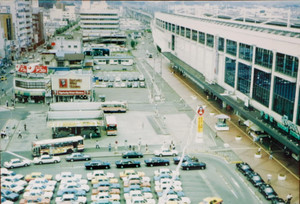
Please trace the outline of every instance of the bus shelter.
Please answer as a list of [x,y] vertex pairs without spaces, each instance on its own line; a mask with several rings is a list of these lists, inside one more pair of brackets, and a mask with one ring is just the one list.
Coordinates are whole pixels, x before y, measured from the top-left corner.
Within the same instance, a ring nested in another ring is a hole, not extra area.
[[54,103],[50,104],[50,111],[79,111],[79,110],[83,111],[100,110],[101,110],[101,102],[71,102],[73,103],[67,102],[57,102],[59,103]]
[[216,115],[217,120],[218,119],[216,124],[215,126],[216,130],[229,130],[229,126],[227,124],[227,120],[231,118],[230,117],[224,114],[218,114],[220,115]]
[[101,137],[101,129],[104,125],[104,116],[103,111],[49,111],[47,117],[47,126],[52,128],[52,134],[53,138],[57,138],[77,135],[81,135],[86,138],[95,137]]

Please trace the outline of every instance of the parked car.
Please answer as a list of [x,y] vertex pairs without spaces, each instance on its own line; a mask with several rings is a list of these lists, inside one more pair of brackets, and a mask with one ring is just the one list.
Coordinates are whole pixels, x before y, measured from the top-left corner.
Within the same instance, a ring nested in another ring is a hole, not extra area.
[[2,196],[1,197],[1,202],[0,203],[3,204],[13,204],[15,203],[11,201]]
[[[183,162],[190,161],[188,160],[198,161],[198,159],[196,158],[192,158],[191,156],[187,155],[185,155],[182,161]],[[173,158],[174,164],[178,164],[182,156],[178,156]]]
[[31,196],[33,197],[30,197],[26,199],[22,198],[24,199],[21,199],[19,204],[35,203],[37,203],[50,204],[51,200],[50,202],[50,199],[44,199],[40,197],[36,196]]
[[93,160],[90,162],[86,162],[85,164],[85,168],[90,170],[97,169],[109,169],[110,167],[110,163],[108,162],[104,162],[100,160]]
[[1,77],[1,81],[6,81],[7,79],[7,77],[5,76],[1,76],[0,79]]
[[206,164],[203,162],[197,162],[193,161],[189,160],[191,161],[187,161],[183,163],[182,162],[181,168],[182,166],[182,170],[186,170],[199,169],[206,169]]
[[236,166],[238,170],[239,171],[245,176],[248,174],[253,172],[253,170],[247,163],[243,162],[241,163],[237,163]]
[[73,194],[64,194],[63,196],[59,197],[56,198],[55,201],[56,204],[65,203],[80,203],[85,204],[87,201],[86,197],[81,196],[77,196]]
[[271,202],[273,204],[285,204],[286,203],[284,199],[277,197],[273,198],[272,197]]
[[112,178],[115,177],[114,173],[109,172],[105,172],[102,170],[98,170],[91,172],[87,173],[87,178],[89,181],[96,177],[100,176],[104,176],[108,178]]
[[145,88],[146,86],[145,82],[141,81],[140,83],[139,81],[139,87],[141,88]]
[[272,187],[268,184],[264,184],[260,185],[258,189],[261,194],[268,200],[270,200],[277,197],[277,194]]
[[138,167],[136,168],[140,167],[140,162],[138,161],[133,160],[129,159],[123,159],[125,160],[120,160],[115,162],[117,168],[123,168]]
[[139,83],[135,81],[134,83],[133,81],[132,88],[138,88],[139,84]]
[[144,160],[144,161],[147,167],[148,166],[166,166],[170,165],[170,160],[166,159],[158,158],[159,157],[155,157],[148,159]]
[[42,184],[36,184],[32,185],[28,185],[25,189],[26,192],[35,190],[39,190],[47,192],[53,192],[55,188],[55,186],[46,185]]
[[56,156],[46,155],[42,155],[42,156],[38,158],[39,157],[34,158],[33,162],[35,163],[33,164],[45,164],[52,163],[56,163],[60,162],[60,157]]
[[25,177],[25,180],[28,182],[34,179],[39,178],[44,178],[48,180],[51,180],[52,179],[52,175],[48,174],[44,174],[40,172],[32,172],[31,174],[27,174]]
[[251,183],[255,186],[253,187],[257,187],[265,183],[259,174],[255,172],[251,172],[253,173],[249,173],[247,176],[247,178],[250,182]]
[[70,161],[71,162],[76,161],[91,160],[91,156],[86,154],[80,153],[79,153],[75,152],[77,153],[72,153],[72,154],[67,156],[66,159],[66,161]]
[[58,181],[60,181],[64,179],[74,178],[77,179],[81,179],[82,177],[82,175],[80,174],[75,174],[71,172],[65,171],[67,172],[61,172],[60,174],[56,174],[55,179]]
[[130,170],[126,170],[124,171],[119,173],[120,177],[122,180],[130,175],[137,175],[141,177],[144,177],[145,175],[145,173],[140,171],[141,172],[136,171],[132,169],[128,169]]
[[17,178],[13,176],[10,176],[6,177],[1,177],[1,183],[6,182],[10,182],[15,184],[19,186],[23,186],[23,187],[27,185],[27,182],[21,179]]
[[56,197],[61,197],[65,194],[73,194],[77,196],[86,196],[86,191],[79,189],[70,189],[66,188],[66,189],[59,190],[56,195]]
[[128,152],[123,152],[122,154],[122,158],[142,158],[143,156],[144,155],[140,152],[132,151],[126,151]]
[[4,162],[4,167],[9,168],[14,168],[28,166],[32,163],[28,160],[23,160],[16,158],[18,159],[11,159],[10,161],[6,162]]
[[48,191],[36,190],[32,190],[28,191],[23,194],[23,198],[28,199],[29,197],[36,196],[40,197],[44,199],[44,198],[49,199],[51,200],[53,195],[53,192]]
[[19,194],[16,193],[10,190],[6,189],[1,189],[1,197],[3,197],[8,200],[16,202],[19,198]]
[[112,82],[108,82],[107,85],[108,88],[113,88],[113,83]]
[[46,185],[54,186],[55,187],[57,183],[57,181],[51,180],[49,180],[45,178],[35,178],[35,179],[30,181],[28,184],[29,185],[41,184]]
[[166,156],[177,156],[178,154],[179,153],[175,150],[165,149],[162,149],[154,151],[154,155],[157,156],[161,156],[159,157]]
[[84,190],[84,191],[89,192],[90,188],[90,186],[85,184],[81,184],[83,185],[74,182],[73,183],[69,183],[63,184],[60,185],[58,190],[69,189]]
[[23,193],[24,189],[24,187],[20,186],[17,185],[17,184],[10,182],[1,182],[1,189],[11,190],[11,191],[19,194]]
[[127,84],[127,88],[132,88],[132,82],[128,82]]

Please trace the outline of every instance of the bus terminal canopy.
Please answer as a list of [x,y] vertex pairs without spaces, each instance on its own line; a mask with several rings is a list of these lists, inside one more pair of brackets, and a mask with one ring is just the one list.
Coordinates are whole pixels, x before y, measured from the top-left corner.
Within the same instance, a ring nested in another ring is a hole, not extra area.
[[71,102],[73,103],[67,102],[62,102],[58,103],[54,103],[50,104],[50,111],[71,111],[88,110],[101,110],[101,103],[99,102]]
[[99,111],[49,111],[47,117],[47,121],[66,120],[96,120],[103,120],[104,118],[104,114],[102,110],[97,110]]
[[217,117],[215,118],[222,119],[230,119],[230,117],[224,114],[220,114],[215,116]]
[[251,130],[256,132],[257,131],[264,131],[256,125],[251,121],[250,120],[246,120],[244,123],[245,125],[251,129]]
[[71,127],[94,127],[101,126],[103,125],[103,121],[99,120],[85,120],[81,121],[77,120],[61,120],[57,121],[48,121],[47,124],[48,127],[55,128],[66,127],[64,128]]

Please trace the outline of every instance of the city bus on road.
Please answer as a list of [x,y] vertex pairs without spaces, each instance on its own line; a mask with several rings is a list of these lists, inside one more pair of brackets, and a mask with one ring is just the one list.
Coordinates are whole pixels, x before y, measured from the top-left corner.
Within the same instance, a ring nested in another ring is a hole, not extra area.
[[85,139],[81,136],[72,136],[74,137],[69,137],[54,139],[49,139],[37,141],[33,141],[32,144],[32,154],[34,157],[43,155],[47,154],[52,155],[62,154],[76,152],[85,150],[84,149],[84,145],[83,140]]
[[101,109],[102,109],[104,113],[114,113],[121,112],[125,113],[126,112],[128,108],[127,107],[127,102],[125,101],[110,101],[106,102],[102,102],[101,105]]
[[109,115],[107,115],[106,118],[106,128],[107,136],[116,136],[117,134],[117,122],[115,116]]

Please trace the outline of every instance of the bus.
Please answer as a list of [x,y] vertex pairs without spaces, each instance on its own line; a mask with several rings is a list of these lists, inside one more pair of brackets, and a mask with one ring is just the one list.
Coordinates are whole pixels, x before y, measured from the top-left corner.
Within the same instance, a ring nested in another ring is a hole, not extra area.
[[117,122],[115,116],[109,115],[107,115],[106,118],[106,130],[107,136],[116,136],[117,134]]
[[101,109],[102,109],[104,113],[116,113],[121,112],[125,113],[126,112],[128,108],[127,107],[127,102],[125,101],[109,101],[105,102],[102,102],[101,105]]
[[72,137],[61,138],[55,139],[49,139],[37,141],[33,141],[32,144],[32,153],[33,157],[39,156],[47,154],[52,155],[62,154],[82,151],[84,150],[84,145],[83,140],[85,139],[81,136],[74,136]]

